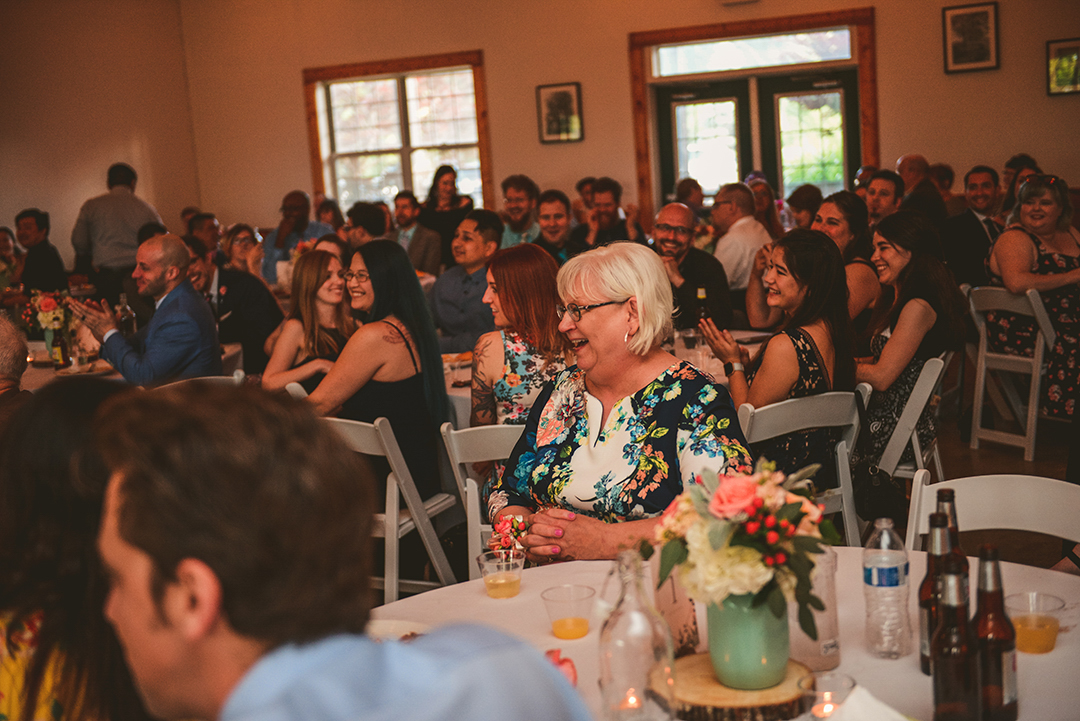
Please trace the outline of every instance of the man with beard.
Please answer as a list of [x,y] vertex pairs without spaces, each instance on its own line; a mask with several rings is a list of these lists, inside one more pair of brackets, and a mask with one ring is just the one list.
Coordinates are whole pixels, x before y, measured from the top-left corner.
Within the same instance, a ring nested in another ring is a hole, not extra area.
[[704,291],[705,312],[721,328],[730,328],[732,323],[732,310],[729,287],[723,266],[716,258],[692,245],[695,226],[695,215],[689,207],[681,203],[670,203],[657,214],[653,228],[653,247],[660,256],[670,281],[677,308],[674,318],[675,329],[696,328],[701,312],[700,292]]
[[387,235],[388,239],[395,241],[405,248],[414,267],[419,271],[438,276],[441,270],[441,239],[438,233],[419,224],[420,205],[412,191],[402,190],[394,197],[394,219],[398,227]]
[[968,208],[962,213],[946,220],[942,246],[945,261],[958,283],[979,286],[989,284],[985,263],[993,244],[1003,229],[992,218],[1000,198],[998,173],[987,165],[976,165],[965,175],[965,196]]
[[619,218],[622,188],[618,182],[608,177],[601,177],[593,184],[593,206],[589,213],[586,224],[577,226],[571,233],[571,240],[587,247],[597,247],[621,240],[629,240],[640,243],[644,241],[644,232],[636,220],[637,206],[627,205],[625,220]]
[[877,171],[872,175],[867,188],[866,201],[868,210],[871,229],[885,217],[894,213],[899,209],[901,200],[904,196],[905,184],[901,176],[894,172],[882,169]]
[[505,249],[524,242],[533,242],[540,234],[540,226],[534,218],[539,192],[539,188],[533,180],[525,175],[518,174],[507,177],[502,184],[504,203],[503,219],[505,223],[500,246]]

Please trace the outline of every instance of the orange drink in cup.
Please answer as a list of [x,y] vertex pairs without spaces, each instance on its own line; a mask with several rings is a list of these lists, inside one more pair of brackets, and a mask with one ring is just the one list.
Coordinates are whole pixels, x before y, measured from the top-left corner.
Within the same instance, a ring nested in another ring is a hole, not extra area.
[[1059,628],[1058,615],[1064,607],[1064,601],[1058,597],[1038,592],[1028,592],[1008,596],[1005,600],[1006,610],[1015,627],[1016,637],[1016,649],[1023,652],[1036,654],[1047,653],[1054,649]]
[[518,595],[520,587],[525,558],[523,551],[512,549],[485,551],[476,558],[483,577],[486,591],[488,596],[495,599],[511,598]]
[[546,589],[541,595],[551,623],[553,635],[561,639],[570,640],[584,637],[589,632],[589,618],[591,614],[595,593],[592,587],[567,584]]

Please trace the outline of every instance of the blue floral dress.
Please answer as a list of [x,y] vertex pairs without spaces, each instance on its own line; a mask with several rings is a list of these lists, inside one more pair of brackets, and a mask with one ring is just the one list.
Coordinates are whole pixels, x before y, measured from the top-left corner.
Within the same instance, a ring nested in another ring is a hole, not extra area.
[[648,518],[661,514],[689,481],[705,470],[724,473],[752,472],[752,461],[728,391],[686,362],[678,362],[638,392],[617,402],[601,427],[602,403],[587,392],[584,374],[576,365],[562,372],[541,393],[530,414],[523,435],[508,462],[502,479],[489,489],[489,514],[511,504],[532,508],[560,507],[610,522]]
[[492,390],[495,400],[496,420],[498,424],[525,425],[532,406],[545,384],[566,367],[562,360],[548,361],[514,331],[502,331],[500,335],[504,351],[504,361],[502,375],[493,383]]

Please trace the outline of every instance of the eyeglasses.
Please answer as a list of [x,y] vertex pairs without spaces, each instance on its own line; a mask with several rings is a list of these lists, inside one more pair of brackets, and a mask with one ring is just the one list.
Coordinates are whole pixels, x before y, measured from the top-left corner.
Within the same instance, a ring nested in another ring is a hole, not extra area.
[[667,224],[654,224],[654,230],[656,231],[675,234],[684,237],[690,237],[693,232],[693,228],[678,226],[674,226]]
[[350,271],[345,271],[342,276],[347,281],[351,281],[355,280],[358,282],[367,282],[370,278],[370,274],[365,271],[360,271],[356,272]]
[[574,304],[570,304],[566,306],[560,305],[556,306],[556,311],[557,317],[561,320],[567,312],[575,322],[580,321],[582,315],[587,312],[605,306],[626,303],[628,299],[621,301],[610,301],[602,303],[581,306]]

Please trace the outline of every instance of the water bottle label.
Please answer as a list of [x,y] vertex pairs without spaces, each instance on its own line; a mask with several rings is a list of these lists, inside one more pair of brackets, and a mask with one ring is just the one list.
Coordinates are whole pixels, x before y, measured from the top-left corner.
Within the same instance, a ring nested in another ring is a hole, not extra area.
[[906,585],[909,567],[909,563],[905,562],[904,566],[880,567],[873,566],[869,567],[864,567],[864,584],[877,587],[896,587]]

